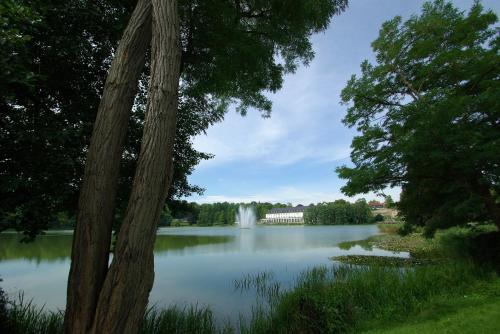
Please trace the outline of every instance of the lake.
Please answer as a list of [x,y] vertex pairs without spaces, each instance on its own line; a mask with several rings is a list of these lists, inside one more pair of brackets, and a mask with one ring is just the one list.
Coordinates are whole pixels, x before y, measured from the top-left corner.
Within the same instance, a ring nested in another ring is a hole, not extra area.
[[[336,265],[329,258],[333,256],[353,254],[358,255],[387,255],[408,257],[407,253],[397,253],[376,249],[364,249],[359,246],[340,248],[338,243],[365,239],[380,232],[375,225],[357,226],[258,226],[253,229],[239,229],[235,227],[199,227],[159,228],[155,250],[155,282],[150,297],[150,304],[161,306],[176,304],[182,306],[190,304],[209,305],[218,319],[237,319],[239,314],[248,314],[255,301],[255,291],[237,291],[234,282],[249,274],[272,272],[274,279],[288,287],[300,272],[311,267],[321,265]],[[65,305],[66,283],[70,262],[71,232],[52,232],[39,238],[32,244],[20,244],[17,234],[0,234],[0,277],[4,280],[0,284],[9,295],[14,296],[23,291],[25,296],[36,304],[52,310],[63,309]]]

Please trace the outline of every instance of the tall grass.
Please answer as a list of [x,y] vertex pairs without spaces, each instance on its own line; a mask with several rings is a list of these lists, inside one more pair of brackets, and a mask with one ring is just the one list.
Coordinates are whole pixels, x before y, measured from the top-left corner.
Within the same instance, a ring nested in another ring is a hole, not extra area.
[[[150,308],[146,313],[139,332],[141,334],[211,334],[215,333],[228,334],[234,333],[233,329],[227,324],[217,326],[212,312],[208,307],[188,306],[182,308],[175,306],[163,309]],[[33,304],[32,301],[26,301],[22,294],[16,299],[8,302],[6,309],[6,322],[0,325],[0,333],[19,334],[56,334],[63,333],[63,323],[64,315],[62,311],[56,312],[47,311]]]
[[193,306],[188,306],[181,308],[174,306],[165,309],[151,308],[147,311],[139,333],[144,334],[189,334],[193,333],[200,334],[207,334],[218,333],[229,334],[234,332],[229,324],[224,324],[219,327],[216,323],[212,312],[209,308]]
[[405,270],[394,268],[374,266],[366,267],[343,266],[330,268],[320,267],[305,272],[299,276],[294,287],[277,295],[271,303],[256,310],[248,323],[239,325],[241,332],[257,334],[262,333],[342,333],[360,329],[364,322],[376,319],[393,319],[399,317],[403,318],[409,313],[419,308],[427,301],[436,296],[464,294],[480,281],[494,277],[492,273],[465,262],[458,262],[439,266],[423,266]]
[[17,299],[9,300],[6,308],[7,320],[5,325],[7,329],[7,333],[18,334],[16,333],[30,334],[34,334],[55,333],[53,334],[63,333],[63,322],[64,314],[61,312],[51,312],[47,311],[42,307],[38,307],[33,304],[32,301],[26,301],[23,294],[20,294]]

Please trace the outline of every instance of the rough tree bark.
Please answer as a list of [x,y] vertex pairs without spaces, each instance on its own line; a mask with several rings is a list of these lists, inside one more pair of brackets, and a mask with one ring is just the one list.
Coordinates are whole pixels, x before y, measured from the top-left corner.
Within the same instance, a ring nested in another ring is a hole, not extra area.
[[92,333],[137,333],[148,302],[149,293],[152,287],[154,278],[154,264],[153,251],[160,214],[170,185],[173,172],[173,149],[175,136],[181,49],[180,42],[179,18],[177,12],[177,0],[152,0],[152,30],[151,75],[149,85],[148,100],[140,155],[124,220],[121,226],[113,259],[100,294],[93,325]]
[[73,334],[86,333],[91,328],[100,291],[108,268],[111,233],[120,160],[123,150],[123,145],[130,113],[137,90],[138,80],[144,65],[146,51],[151,39],[151,7],[150,0],[139,0],[120,42],[108,75],[99,107],[87,156],[84,179],[80,194],[76,229],[73,240],[71,265],[67,289],[67,306],[65,316],[65,332]]

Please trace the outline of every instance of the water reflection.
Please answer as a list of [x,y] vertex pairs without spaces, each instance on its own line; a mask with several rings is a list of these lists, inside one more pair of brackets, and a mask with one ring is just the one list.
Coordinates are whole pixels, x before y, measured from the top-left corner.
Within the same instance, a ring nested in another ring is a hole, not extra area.
[[[68,233],[59,233],[40,235],[35,242],[25,243],[21,243],[22,236],[14,233],[9,233],[0,235],[0,261],[23,259],[37,263],[69,260],[71,254],[72,238],[72,234]],[[195,247],[200,247],[204,245],[213,245],[230,242],[235,237],[221,235],[217,236],[191,235],[158,235],[155,245],[155,254],[161,254],[167,252],[182,254],[186,248]]]
[[39,236],[35,242],[25,243],[20,243],[22,236],[15,234],[4,234],[0,235],[0,261],[22,259],[39,263],[43,261],[48,262],[68,260],[71,252],[72,236],[71,234],[64,234],[52,234]]
[[[159,305],[194,303],[210,305],[220,319],[237,318],[239,312],[246,313],[250,311],[255,298],[252,292],[246,293],[235,292],[233,282],[248,274],[254,274],[265,271],[273,271],[275,279],[286,285],[294,279],[298,273],[307,268],[318,265],[332,265],[330,257],[350,254],[359,255],[385,255],[408,256],[404,253],[395,253],[377,249],[365,249],[358,245],[342,244],[342,249],[338,245],[344,242],[365,239],[378,233],[377,227],[373,225],[367,226],[275,226],[257,227],[251,230],[227,227],[201,228],[164,228],[159,230],[155,247],[155,282],[149,302]],[[50,309],[63,309],[65,304],[65,293],[72,236],[69,232],[40,236],[34,243],[20,245],[18,234],[0,234],[0,276],[5,280],[1,283],[8,293],[15,294],[21,290],[36,303]]]

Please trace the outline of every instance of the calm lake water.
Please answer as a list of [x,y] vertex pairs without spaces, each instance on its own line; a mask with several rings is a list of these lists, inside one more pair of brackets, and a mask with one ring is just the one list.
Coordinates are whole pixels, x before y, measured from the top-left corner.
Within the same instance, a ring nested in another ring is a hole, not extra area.
[[[328,258],[333,256],[352,254],[360,255],[365,254],[408,256],[408,253],[395,253],[377,249],[367,250],[355,245],[349,249],[338,247],[341,242],[365,239],[380,232],[374,224],[363,226],[259,226],[251,230],[241,230],[235,227],[204,227],[164,228],[159,230],[155,250],[155,282],[150,298],[150,303],[160,306],[175,304],[182,306],[189,304],[209,305],[219,319],[236,319],[240,313],[247,314],[255,301],[255,292],[250,290],[242,292],[236,289],[234,282],[249,274],[257,274],[265,271],[273,273],[274,279],[286,286],[292,283],[297,274],[310,267],[321,265],[337,265]],[[65,305],[66,283],[68,271],[72,236],[70,232],[59,232],[41,236],[32,244],[19,244],[17,234],[0,234],[0,277],[4,279],[1,285],[12,297],[23,290],[25,298],[32,299],[36,304],[52,310],[63,309]]]

